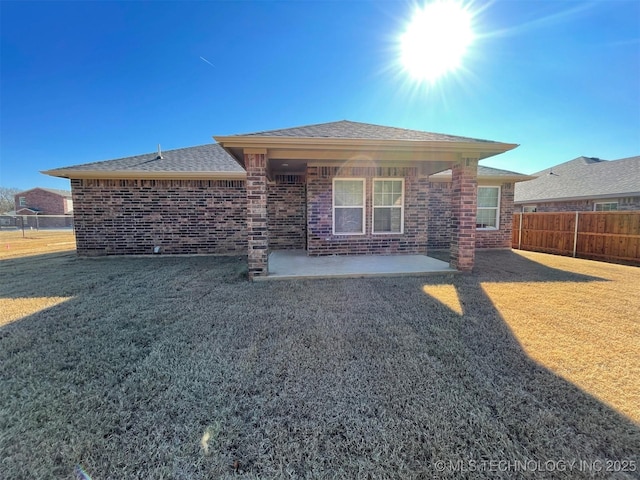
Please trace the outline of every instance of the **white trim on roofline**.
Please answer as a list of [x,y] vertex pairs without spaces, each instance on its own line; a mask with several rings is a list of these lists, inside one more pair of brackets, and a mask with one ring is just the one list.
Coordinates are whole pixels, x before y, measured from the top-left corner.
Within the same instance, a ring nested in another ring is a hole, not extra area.
[[109,171],[103,170],[85,170],[60,169],[54,170],[41,171],[44,174],[71,179],[118,179],[180,180],[239,180],[246,179],[246,172],[204,171],[193,172],[171,171],[139,171],[127,170],[123,171],[113,170]]

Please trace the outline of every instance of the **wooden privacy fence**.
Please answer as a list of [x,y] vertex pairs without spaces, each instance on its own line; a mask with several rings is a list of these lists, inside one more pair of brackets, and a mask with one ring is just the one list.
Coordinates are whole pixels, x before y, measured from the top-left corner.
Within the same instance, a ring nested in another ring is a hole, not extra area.
[[640,265],[640,211],[617,211],[613,212],[590,212],[516,213],[513,220],[512,247],[518,249],[550,253],[631,265]]

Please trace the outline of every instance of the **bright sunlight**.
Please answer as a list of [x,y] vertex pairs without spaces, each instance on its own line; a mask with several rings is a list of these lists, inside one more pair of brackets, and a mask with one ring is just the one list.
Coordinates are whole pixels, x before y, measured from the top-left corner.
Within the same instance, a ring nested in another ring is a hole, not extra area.
[[402,66],[414,80],[433,82],[445,74],[458,68],[468,48],[475,38],[472,27],[472,15],[463,5],[454,0],[436,0],[416,9],[406,30],[400,37],[400,53]]

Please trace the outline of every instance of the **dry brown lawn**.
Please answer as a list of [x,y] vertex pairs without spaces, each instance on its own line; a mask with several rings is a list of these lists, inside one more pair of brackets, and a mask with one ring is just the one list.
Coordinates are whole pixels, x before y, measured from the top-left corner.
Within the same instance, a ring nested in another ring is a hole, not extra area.
[[517,252],[523,257],[544,266],[596,278],[592,282],[548,281],[482,282],[481,286],[526,352],[542,365],[600,399],[635,421],[640,423],[640,268],[529,252]]
[[247,283],[244,258],[176,257],[78,259],[72,252],[0,259],[0,316],[0,440],[0,478],[71,478],[80,467],[95,479],[316,478],[392,479],[455,478],[638,478],[640,444],[638,324],[640,272],[638,268],[525,252],[478,252],[476,270],[471,275]]
[[73,230],[35,230],[25,229],[23,238],[23,231],[19,229],[17,230],[0,230],[0,259],[21,257],[55,252],[76,250],[75,237]]

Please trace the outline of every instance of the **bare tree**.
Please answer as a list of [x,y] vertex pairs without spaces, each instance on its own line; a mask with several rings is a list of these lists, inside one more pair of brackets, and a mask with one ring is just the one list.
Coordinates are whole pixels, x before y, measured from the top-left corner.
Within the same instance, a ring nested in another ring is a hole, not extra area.
[[21,191],[20,189],[11,187],[0,187],[0,214],[9,211],[14,210],[15,206],[14,196]]

